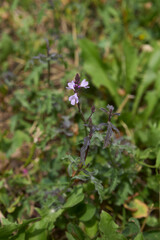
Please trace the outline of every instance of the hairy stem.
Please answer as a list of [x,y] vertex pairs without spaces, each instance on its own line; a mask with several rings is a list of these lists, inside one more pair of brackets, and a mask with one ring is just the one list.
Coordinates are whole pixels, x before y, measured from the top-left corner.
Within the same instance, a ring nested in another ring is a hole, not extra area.
[[[81,110],[80,103],[78,101],[78,110],[80,114],[81,118],[85,125],[87,122],[85,119],[83,114]],[[88,134],[87,127],[85,126],[84,125],[85,129],[86,137]]]

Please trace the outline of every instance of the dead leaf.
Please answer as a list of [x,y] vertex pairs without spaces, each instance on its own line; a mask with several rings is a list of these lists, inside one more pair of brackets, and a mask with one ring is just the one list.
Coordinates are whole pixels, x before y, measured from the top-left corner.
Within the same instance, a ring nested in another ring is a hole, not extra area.
[[132,216],[135,218],[146,218],[148,216],[149,210],[148,206],[143,202],[142,201],[138,199],[135,199],[131,201],[130,204],[130,208],[136,209],[136,211],[132,212]]

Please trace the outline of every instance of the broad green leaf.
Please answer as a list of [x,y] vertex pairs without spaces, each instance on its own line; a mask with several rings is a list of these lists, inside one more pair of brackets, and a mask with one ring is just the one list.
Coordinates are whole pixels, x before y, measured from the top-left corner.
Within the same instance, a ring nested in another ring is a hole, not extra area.
[[119,103],[118,100],[117,89],[116,85],[113,81],[108,78],[106,70],[102,63],[102,61],[99,55],[98,49],[94,43],[87,39],[81,39],[83,40],[79,40],[79,44],[82,50],[82,54],[84,55],[84,65],[83,67],[86,72],[92,77],[92,81],[93,83],[96,87],[105,86],[109,91],[113,98],[117,104]]
[[84,211],[83,216],[82,214],[79,218],[80,221],[85,222],[91,220],[91,218],[95,215],[96,209],[94,205],[90,204],[86,204],[85,206],[86,208],[85,209],[85,213]]
[[148,216],[146,223],[147,225],[151,227],[155,227],[158,226],[158,218],[155,216]]
[[85,222],[85,231],[86,233],[91,239],[95,237],[97,233],[98,229],[98,223],[96,219],[92,219],[91,221]]
[[105,240],[125,240],[126,238],[121,234],[117,232],[118,228],[118,225],[114,222],[111,216],[107,213],[103,211],[102,210],[100,217],[100,219],[99,228],[102,235],[102,239]]
[[143,233],[139,233],[134,239],[135,240],[144,240]]
[[68,208],[72,207],[76,205],[82,201],[83,201],[84,198],[83,189],[82,187],[77,187],[79,188],[75,188],[73,192],[71,193],[63,207],[64,208]]

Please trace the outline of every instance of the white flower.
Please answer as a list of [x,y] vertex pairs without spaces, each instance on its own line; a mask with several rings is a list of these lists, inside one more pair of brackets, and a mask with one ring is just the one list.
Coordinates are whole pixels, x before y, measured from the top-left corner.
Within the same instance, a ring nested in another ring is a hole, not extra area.
[[80,85],[80,87],[89,88],[88,83],[85,78],[84,81],[83,79]]
[[76,92],[75,94],[69,97],[69,101],[70,101],[72,105],[74,105],[79,102],[78,96]]

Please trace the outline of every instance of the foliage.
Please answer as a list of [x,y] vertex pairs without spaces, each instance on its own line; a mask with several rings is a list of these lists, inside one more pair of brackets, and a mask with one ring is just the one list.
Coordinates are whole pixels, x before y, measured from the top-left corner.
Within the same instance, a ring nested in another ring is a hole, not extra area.
[[[160,2],[156,0],[151,1],[141,0],[109,0],[79,1],[65,0],[31,1],[8,0],[2,2],[0,10],[0,19],[2,31],[0,45],[0,67],[1,71],[0,76],[0,185],[0,239],[21,240],[49,240],[53,239],[84,240],[131,240],[158,240],[160,236],[159,226],[160,222],[159,205],[160,177],[159,173],[160,161],[160,75],[159,62],[160,58],[159,41],[160,34],[159,15]],[[67,83],[73,80],[75,85],[71,89],[76,95],[77,104],[73,107],[68,100],[69,93],[66,89]],[[81,84],[84,77],[89,85]]]

